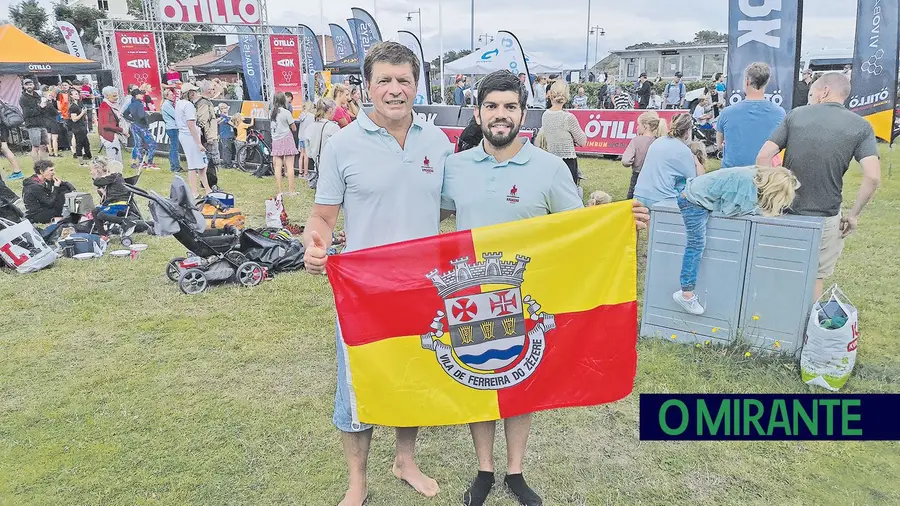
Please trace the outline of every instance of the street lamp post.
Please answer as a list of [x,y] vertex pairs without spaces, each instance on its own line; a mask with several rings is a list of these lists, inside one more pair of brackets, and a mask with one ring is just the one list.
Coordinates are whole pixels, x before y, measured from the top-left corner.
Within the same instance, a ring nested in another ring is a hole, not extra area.
[[587,74],[588,67],[589,53],[589,43],[591,31],[590,25],[591,21],[591,0],[588,0],[587,5],[587,19],[586,42],[585,62],[584,69],[584,74],[583,78],[586,78]]
[[483,33],[485,34],[480,34],[478,38],[478,42],[481,43],[487,44],[489,42],[493,42],[495,38],[487,33]]
[[599,36],[605,36],[605,29],[599,26],[595,26],[590,28],[590,34],[595,35],[595,55],[594,57],[595,65],[598,60],[598,54]]
[[438,0],[439,16],[439,50],[440,82],[440,91],[441,95],[439,104],[445,104],[446,97],[445,90],[444,67],[443,33],[442,30],[442,1]]
[[415,14],[418,16],[419,32],[419,37],[420,45],[422,42],[422,28],[421,11],[421,7],[415,11],[408,12],[407,21],[412,21],[412,15]]
[[474,30],[474,14],[475,0],[471,0],[471,7],[470,24],[470,28],[471,46],[469,50],[474,51],[475,47],[474,46],[475,41]]

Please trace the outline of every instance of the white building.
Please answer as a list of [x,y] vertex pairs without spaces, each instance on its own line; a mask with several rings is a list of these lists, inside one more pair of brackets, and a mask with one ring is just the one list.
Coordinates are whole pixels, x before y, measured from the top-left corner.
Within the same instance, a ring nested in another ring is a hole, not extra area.
[[676,71],[681,71],[685,80],[692,80],[711,79],[717,72],[726,72],[727,52],[727,44],[719,44],[670,46],[662,45],[638,49],[609,51],[619,57],[618,80],[636,81],[642,72],[646,72],[649,79],[654,80],[657,76],[664,80],[673,77]]
[[93,8],[106,12],[109,19],[135,19],[128,14],[127,0],[68,0],[67,5],[72,6],[81,6]]

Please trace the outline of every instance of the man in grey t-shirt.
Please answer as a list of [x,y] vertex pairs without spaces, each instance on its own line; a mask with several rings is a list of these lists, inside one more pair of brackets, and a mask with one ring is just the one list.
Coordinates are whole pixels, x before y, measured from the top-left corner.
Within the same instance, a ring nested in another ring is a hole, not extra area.
[[[843,239],[855,231],[859,215],[872,197],[880,183],[881,173],[880,161],[873,129],[866,120],[846,109],[843,105],[850,93],[850,81],[844,74],[830,73],[824,75],[810,87],[809,105],[792,110],[763,146],[756,160],[757,165],[772,166],[772,160],[782,149],[786,149],[784,165],[796,175],[801,185],[789,210],[792,214],[826,217],[821,244],[815,294],[816,300],[821,296],[824,278],[831,275],[843,248]],[[841,214],[843,177],[852,159],[856,159],[863,168],[863,180],[855,202],[847,217]]]

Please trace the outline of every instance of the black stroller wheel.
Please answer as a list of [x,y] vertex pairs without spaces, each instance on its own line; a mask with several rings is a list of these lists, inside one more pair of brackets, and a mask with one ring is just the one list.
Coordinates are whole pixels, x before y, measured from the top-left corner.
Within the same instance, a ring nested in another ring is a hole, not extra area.
[[125,236],[121,238],[121,244],[126,247],[128,247],[132,245],[133,244],[133,240],[129,237]]
[[232,250],[225,254],[225,258],[229,261],[233,263],[235,267],[239,267],[244,263],[248,261],[247,257],[241,252],[236,250]]
[[198,269],[189,269],[182,273],[179,279],[179,287],[184,294],[191,295],[195,295],[203,292],[207,288],[208,282],[204,273]]
[[263,279],[265,275],[264,271],[261,265],[255,262],[245,262],[239,266],[235,273],[235,278],[237,282],[246,287],[250,287],[258,285]]
[[181,257],[177,257],[169,262],[166,267],[166,275],[170,281],[174,282],[178,281],[181,273],[180,270],[180,264],[185,258]]

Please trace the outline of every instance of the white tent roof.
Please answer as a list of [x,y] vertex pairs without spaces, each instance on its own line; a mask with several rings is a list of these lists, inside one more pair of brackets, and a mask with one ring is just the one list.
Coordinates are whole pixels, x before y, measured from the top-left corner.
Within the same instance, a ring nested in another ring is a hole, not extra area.
[[[482,50],[477,50],[464,57],[444,65],[444,74],[470,74],[475,75],[488,74],[498,70],[496,60],[486,61],[481,60]],[[525,52],[529,73],[534,74],[558,73],[565,70],[565,65],[561,63],[536,58],[532,53]]]
[[533,74],[546,74],[559,73],[567,70],[563,63],[553,61],[540,57],[536,57],[533,53],[525,52],[526,61],[529,69],[529,72]]

